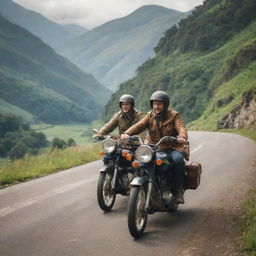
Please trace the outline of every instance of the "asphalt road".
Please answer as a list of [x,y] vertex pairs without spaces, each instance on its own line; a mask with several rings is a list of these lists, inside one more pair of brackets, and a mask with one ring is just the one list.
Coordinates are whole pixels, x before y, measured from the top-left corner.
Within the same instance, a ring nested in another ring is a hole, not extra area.
[[141,239],[135,240],[130,236],[127,226],[127,210],[128,198],[118,195],[112,212],[104,214],[97,205],[96,194],[97,179],[102,162],[98,161],[41,178],[16,185],[0,190],[0,256],[59,256],[78,256],[82,255],[93,256],[160,255],[182,255],[186,256],[197,255],[224,255],[219,253],[223,248],[221,242],[225,242],[226,230],[220,230],[222,225],[233,216],[232,210],[235,206],[240,194],[247,193],[254,175],[252,167],[256,154],[256,143],[246,138],[240,136],[224,133],[190,132],[191,154],[191,161],[197,161],[202,164],[203,170],[201,184],[197,190],[188,190],[185,194],[185,205],[181,206],[176,214],[158,213],[149,216],[145,234]]

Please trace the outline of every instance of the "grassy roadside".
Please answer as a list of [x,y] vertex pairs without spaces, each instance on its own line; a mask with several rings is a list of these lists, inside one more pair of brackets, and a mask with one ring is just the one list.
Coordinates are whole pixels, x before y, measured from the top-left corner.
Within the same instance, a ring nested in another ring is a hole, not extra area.
[[256,189],[253,190],[249,192],[249,199],[243,204],[241,216],[241,228],[243,233],[242,246],[241,252],[245,253],[245,255],[252,256],[256,256]]
[[[252,256],[256,256],[256,187],[252,189],[248,195],[248,199],[243,203],[241,210],[238,214],[239,214],[240,224],[240,230],[242,230],[242,236],[241,247],[239,250],[244,255]],[[256,134],[255,129],[250,130],[248,129],[227,129],[225,130],[220,130],[220,132],[229,132],[247,137],[255,141],[256,141]]]
[[91,162],[100,158],[98,153],[101,149],[101,145],[97,143],[97,144],[68,148],[64,150],[56,150],[52,152],[43,154],[36,156],[32,156],[26,155],[23,159],[14,161],[10,161],[6,162],[0,166],[0,188],[7,186],[11,184],[15,184],[21,182],[31,179],[39,177],[69,168]]
[[28,180],[69,168],[96,160],[100,158],[98,153],[101,149],[101,143],[92,144],[92,140],[93,128],[98,128],[102,126],[103,122],[102,120],[96,120],[89,124],[80,123],[63,125],[52,125],[43,123],[31,126],[35,131],[44,133],[49,141],[56,137],[58,137],[66,141],[69,138],[73,138],[78,146],[74,147],[48,153],[43,153],[37,156],[27,156],[23,159],[14,161],[10,161],[5,158],[0,158],[0,188]]

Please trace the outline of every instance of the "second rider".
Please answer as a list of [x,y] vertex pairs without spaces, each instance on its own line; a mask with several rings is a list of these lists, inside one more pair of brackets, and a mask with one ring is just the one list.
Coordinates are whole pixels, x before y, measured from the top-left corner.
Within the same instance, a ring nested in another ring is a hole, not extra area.
[[117,127],[119,128],[119,135],[120,135],[133,125],[137,123],[139,121],[144,117],[144,114],[138,110],[137,111],[134,107],[135,105],[135,101],[133,96],[128,94],[125,94],[120,97],[119,101],[119,105],[121,110],[114,114],[114,115],[111,120],[102,127],[98,132],[93,135],[93,138],[95,138],[102,135],[106,135],[110,133]]

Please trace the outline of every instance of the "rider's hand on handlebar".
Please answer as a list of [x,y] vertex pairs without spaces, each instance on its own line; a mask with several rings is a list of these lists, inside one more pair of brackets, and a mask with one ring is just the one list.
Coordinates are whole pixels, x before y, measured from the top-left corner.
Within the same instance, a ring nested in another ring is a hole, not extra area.
[[127,134],[121,134],[121,139],[129,139],[129,135]]
[[182,144],[186,143],[186,140],[183,138],[179,138],[178,136],[177,141],[178,143]]
[[102,135],[98,133],[94,133],[92,136],[93,139],[95,139],[101,136],[102,136]]

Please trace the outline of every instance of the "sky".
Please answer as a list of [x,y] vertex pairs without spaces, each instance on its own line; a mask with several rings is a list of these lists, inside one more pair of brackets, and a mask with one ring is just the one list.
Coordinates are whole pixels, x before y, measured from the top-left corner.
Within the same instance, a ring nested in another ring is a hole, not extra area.
[[62,24],[76,24],[90,29],[113,19],[126,16],[140,7],[144,5],[156,4],[172,9],[184,12],[188,11],[203,3],[203,0],[38,0],[12,0],[28,9],[38,12],[49,19]]

